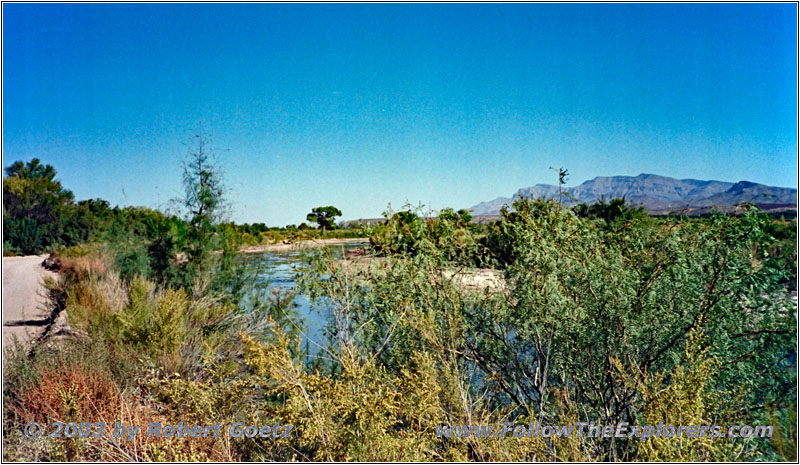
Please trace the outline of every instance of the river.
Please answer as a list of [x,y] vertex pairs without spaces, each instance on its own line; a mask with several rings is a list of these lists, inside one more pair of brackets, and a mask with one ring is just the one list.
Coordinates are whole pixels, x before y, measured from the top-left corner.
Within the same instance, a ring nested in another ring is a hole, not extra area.
[[[293,290],[296,284],[295,279],[305,256],[311,253],[319,251],[318,249],[284,252],[267,252],[247,255],[245,258],[251,266],[257,266],[259,270],[257,282],[279,290]],[[304,295],[298,295],[293,300],[294,308],[300,318],[299,325],[302,329],[301,339],[303,350],[307,349],[309,354],[316,355],[326,343],[324,331],[331,313],[323,305],[312,308],[308,297]],[[327,247],[334,257],[341,257],[346,250],[367,246],[368,242],[352,243]]]

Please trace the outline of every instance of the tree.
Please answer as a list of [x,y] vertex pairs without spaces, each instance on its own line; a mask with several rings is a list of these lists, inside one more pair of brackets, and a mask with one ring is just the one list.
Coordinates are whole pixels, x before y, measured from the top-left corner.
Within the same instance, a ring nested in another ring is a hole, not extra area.
[[56,175],[56,171],[52,165],[42,165],[38,158],[33,158],[30,162],[24,163],[21,161],[17,161],[5,168],[6,175],[10,177],[16,177],[26,179],[45,179],[49,181],[53,181]]
[[180,285],[187,287],[195,284],[195,280],[207,281],[221,282],[228,278],[221,274],[221,269],[227,269],[227,257],[214,255],[217,251],[227,249],[229,245],[225,235],[219,226],[226,210],[224,185],[221,168],[212,161],[213,153],[209,146],[210,142],[206,136],[198,134],[192,138],[183,167],[183,177],[184,195],[176,200],[185,211],[188,228],[186,234],[186,247],[184,251],[188,259],[183,271]]
[[549,169],[556,171],[558,174],[559,180],[558,189],[558,205],[560,210],[562,200],[562,185],[566,184],[566,180],[569,175],[568,171],[562,167],[557,169],[552,167]]
[[209,141],[207,137],[200,135],[195,135],[190,146],[187,158],[184,163],[183,170],[184,198],[179,199],[189,214],[188,221],[198,226],[203,223],[216,224],[219,220],[224,208],[223,198],[225,193],[220,168],[214,164],[210,157],[214,154],[208,149]]
[[6,176],[3,181],[3,197],[4,241],[14,249],[25,254],[40,253],[49,247],[62,244],[72,245],[73,239],[70,235],[65,235],[65,228],[74,198],[72,192],[63,188],[60,182],[56,180],[56,170],[50,165],[42,165],[39,159],[35,158],[28,162],[17,161],[5,168]]
[[643,207],[636,207],[626,202],[624,195],[622,198],[612,198],[608,204],[603,196],[598,201],[591,205],[581,203],[573,207],[573,212],[578,216],[582,218],[601,219],[609,223],[611,223],[619,219],[626,221],[635,218],[641,218],[646,217],[646,213]]
[[465,224],[469,223],[472,219],[472,215],[468,210],[464,209],[460,209],[457,213],[461,219]]
[[333,206],[326,206],[324,207],[316,207],[312,209],[312,212],[307,215],[306,219],[309,221],[316,221],[320,229],[324,230],[335,229],[335,217],[342,215],[342,212],[337,208]]
[[439,212],[438,217],[439,220],[448,221],[457,221],[459,218],[458,214],[451,208],[445,208]]
[[465,209],[461,209],[456,212],[451,208],[446,208],[441,210],[438,216],[439,219],[449,221],[456,222],[460,222],[463,224],[467,224],[471,221],[472,217],[471,213]]

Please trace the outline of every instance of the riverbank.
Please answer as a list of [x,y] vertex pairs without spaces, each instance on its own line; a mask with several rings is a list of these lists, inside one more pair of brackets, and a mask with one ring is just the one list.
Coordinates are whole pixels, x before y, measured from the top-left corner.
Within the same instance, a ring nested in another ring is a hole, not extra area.
[[[451,267],[443,271],[443,277],[450,281],[460,289],[481,292],[487,291],[492,292],[505,292],[508,288],[502,270],[486,268],[459,268]],[[343,268],[353,273],[362,274],[373,272],[381,273],[381,269],[391,265],[386,257],[362,256],[360,257],[344,258],[337,261]]]
[[317,239],[303,240],[295,242],[284,241],[279,243],[243,247],[239,252],[249,254],[270,252],[271,253],[282,253],[316,248],[330,246],[365,243],[369,243],[369,238],[345,238],[341,239]]

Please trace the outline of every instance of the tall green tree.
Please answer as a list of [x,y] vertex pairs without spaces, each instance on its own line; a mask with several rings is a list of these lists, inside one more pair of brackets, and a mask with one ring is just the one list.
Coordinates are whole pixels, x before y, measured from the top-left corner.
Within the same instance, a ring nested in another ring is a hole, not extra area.
[[222,278],[218,266],[227,261],[214,254],[228,246],[226,236],[219,226],[226,212],[225,189],[221,167],[214,162],[212,150],[208,136],[198,134],[193,137],[190,143],[187,155],[183,163],[183,181],[184,193],[177,201],[184,211],[188,226],[185,234],[184,247],[178,261],[182,262],[182,272],[178,274],[179,284],[189,288],[202,282],[205,287]]
[[27,254],[40,253],[50,247],[62,244],[71,245],[75,238],[64,232],[69,214],[68,208],[73,204],[74,196],[72,192],[64,188],[56,178],[56,171],[50,164],[44,165],[37,157],[28,162],[17,161],[5,168],[6,176],[3,181],[3,193],[4,241],[12,250]]
[[335,229],[335,217],[343,215],[342,214],[341,210],[333,206],[326,206],[324,207],[317,207],[313,208],[311,213],[308,214],[306,218],[309,221],[313,221],[317,223],[320,229],[325,230]]
[[56,175],[56,171],[53,166],[48,164],[44,165],[38,158],[34,158],[29,162],[15,161],[13,164],[5,168],[5,172],[7,176],[28,179],[46,179],[50,181],[54,180]]

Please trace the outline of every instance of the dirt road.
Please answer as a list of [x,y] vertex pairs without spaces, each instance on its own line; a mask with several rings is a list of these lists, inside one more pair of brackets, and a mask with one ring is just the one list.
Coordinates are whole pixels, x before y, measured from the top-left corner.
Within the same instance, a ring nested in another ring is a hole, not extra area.
[[42,285],[44,278],[50,276],[55,277],[56,273],[50,272],[40,265],[47,256],[7,257],[2,257],[2,342],[4,347],[11,343],[15,335],[22,343],[38,336],[44,328],[44,321],[49,311],[44,305],[45,301],[44,295],[45,291]]

